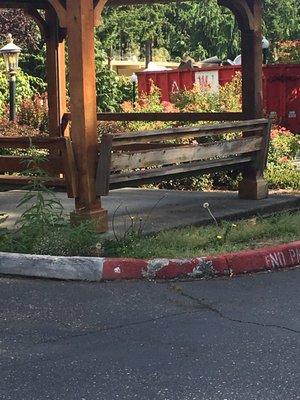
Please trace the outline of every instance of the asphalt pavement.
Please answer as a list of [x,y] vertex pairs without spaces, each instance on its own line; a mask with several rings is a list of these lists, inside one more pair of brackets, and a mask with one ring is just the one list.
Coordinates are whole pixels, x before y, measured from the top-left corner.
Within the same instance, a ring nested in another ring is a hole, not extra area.
[[107,283],[68,282],[34,279],[10,278],[0,277],[0,399],[9,400],[192,400],[291,400],[300,399],[300,269],[293,270],[189,282],[143,282],[127,281]]

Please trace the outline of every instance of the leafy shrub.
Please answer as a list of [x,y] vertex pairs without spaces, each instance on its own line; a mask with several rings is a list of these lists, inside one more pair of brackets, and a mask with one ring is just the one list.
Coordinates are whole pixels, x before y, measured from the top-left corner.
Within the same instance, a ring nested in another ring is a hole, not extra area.
[[[170,103],[165,102],[161,102],[161,92],[159,88],[152,84],[150,90],[149,94],[142,93],[136,103],[132,105],[132,102],[127,101],[122,104],[122,110],[125,112],[137,112],[135,113],[144,112],[162,112],[166,111]],[[171,123],[167,122],[156,121],[152,122],[128,122],[123,124],[124,131],[139,131],[161,129],[172,125]]]
[[294,159],[299,149],[299,138],[291,133],[289,130],[283,127],[273,127],[271,134],[271,138],[269,154],[269,162],[279,162]]
[[[208,90],[196,86],[191,90],[181,90],[173,93],[172,98],[173,103],[165,102],[161,102],[160,90],[152,85],[149,95],[143,94],[135,106],[129,102],[123,103],[123,110],[126,112],[174,112],[182,111],[189,112],[201,112],[228,111],[237,112],[241,110],[242,77],[240,73],[237,73],[232,81],[220,88],[219,94],[212,93]],[[299,146],[298,140],[291,132],[284,128],[280,127],[274,127],[272,131],[268,164],[266,175],[270,188],[277,189],[299,189],[299,174],[293,162]],[[200,190],[223,189],[236,190],[242,175],[238,172],[230,171],[197,176],[189,178],[169,180],[162,182],[157,186],[161,188],[181,190]],[[150,129],[157,129],[167,127],[173,125],[170,123],[156,123],[134,122],[129,123],[125,126],[118,126],[119,129],[140,131]],[[228,134],[218,137],[221,139],[232,139],[240,134]]]
[[229,82],[220,88],[219,93],[211,92],[209,87],[204,87],[198,84],[194,85],[193,89],[189,90],[179,90],[173,93],[171,97],[171,100],[178,109],[183,112],[219,112],[226,111],[230,112],[241,111],[241,95],[242,81],[241,74],[237,73],[231,82]]
[[96,54],[96,80],[97,102],[98,109],[101,111],[119,111],[122,103],[126,100],[131,98],[131,84],[129,79],[119,75],[114,71],[110,70],[107,65],[105,53],[103,50],[98,50]]
[[209,110],[214,111],[218,111],[218,94],[210,92],[209,88],[202,87],[198,84],[195,84],[192,90],[178,90],[172,93],[171,97],[171,101],[180,111],[189,112],[206,112]]
[[[26,175],[31,177],[31,181],[29,185],[25,187],[26,191],[18,206],[25,206],[26,208],[16,223],[17,228],[16,231],[12,232],[0,227],[0,251],[55,255],[69,256],[82,255],[86,256],[99,255],[99,252],[97,248],[98,238],[94,225],[90,222],[83,223],[75,227],[71,227],[69,221],[63,214],[63,207],[61,203],[57,198],[53,190],[45,186],[48,176],[40,166],[45,160],[45,156],[32,147],[30,150],[31,158],[26,161],[27,166]],[[0,224],[4,222],[5,217],[0,214]]]
[[283,189],[300,190],[300,174],[297,170],[295,165],[291,161],[287,161],[284,163],[269,163],[268,167],[265,174],[267,180],[271,189]]
[[[95,230],[94,225],[90,222],[84,222],[77,226],[70,226],[69,222],[66,219],[62,225],[53,229],[47,231],[47,234],[42,235],[33,245],[29,252],[36,254],[42,254],[61,256],[97,256],[101,255],[101,248],[98,243],[99,241],[99,237]],[[98,246],[100,251],[97,251]]]
[[18,124],[23,125],[29,126],[42,132],[48,132],[48,107],[47,94],[42,95],[36,95],[32,98],[28,99],[25,99],[21,102],[20,107],[18,114]]
[[36,129],[26,125],[20,125],[16,123],[9,121],[6,119],[0,119],[0,136],[34,136],[39,135],[42,133],[40,131]]
[[[20,125],[16,123],[8,121],[7,119],[0,119],[0,136],[36,136],[41,134],[42,133],[38,130],[29,126],[25,125]],[[6,149],[0,148],[0,155],[20,155],[21,150],[15,149]],[[23,151],[22,154],[25,152],[27,151]]]
[[219,96],[220,107],[220,111],[234,112],[238,112],[242,111],[242,74],[239,72],[237,72],[231,82],[226,83],[224,86],[220,87]]
[[295,41],[289,40],[291,41],[284,41],[280,43],[279,44],[277,48],[277,54],[278,60],[276,60],[280,63],[300,63],[300,40],[293,40]]
[[[28,75],[21,70],[18,71],[17,77],[16,94],[16,98],[18,110],[20,109],[21,104],[24,99],[28,99],[37,94],[36,88],[44,88],[45,86],[39,78],[32,77]],[[6,115],[8,111],[8,101],[9,91],[7,77],[3,60],[0,58],[0,116],[2,117]]]
[[270,188],[275,189],[289,189],[300,190],[300,174],[293,161],[299,149],[299,139],[284,127],[276,127],[272,130],[267,170],[266,171],[266,177],[269,183]]

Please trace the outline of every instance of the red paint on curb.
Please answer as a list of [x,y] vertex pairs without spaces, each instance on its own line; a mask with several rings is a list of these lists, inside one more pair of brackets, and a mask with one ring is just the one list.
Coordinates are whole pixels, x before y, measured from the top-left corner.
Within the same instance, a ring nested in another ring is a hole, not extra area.
[[300,241],[287,244],[255,250],[224,254],[219,256],[188,259],[184,260],[168,259],[141,260],[135,259],[104,259],[103,266],[102,279],[106,280],[155,278],[160,279],[172,279],[180,277],[201,277],[210,272],[210,271],[217,275],[227,275],[230,273],[238,274],[292,267],[300,265]]
[[164,267],[156,273],[156,278],[161,279],[173,279],[179,277],[197,276],[197,269],[204,261],[209,270],[211,264],[211,271],[221,275],[228,273],[228,269],[227,265],[226,258],[221,256],[221,257],[196,258],[188,260],[170,260],[168,265]]
[[105,280],[131,279],[138,279],[143,278],[142,271],[147,269],[148,262],[144,260],[132,259],[121,259],[117,258],[113,259],[114,258],[108,259],[108,258],[104,260],[103,266],[102,279]]
[[246,251],[226,255],[229,268],[235,273],[239,273],[252,272],[264,270],[274,270],[282,268],[286,268],[300,265],[300,241],[288,244],[256,250]]

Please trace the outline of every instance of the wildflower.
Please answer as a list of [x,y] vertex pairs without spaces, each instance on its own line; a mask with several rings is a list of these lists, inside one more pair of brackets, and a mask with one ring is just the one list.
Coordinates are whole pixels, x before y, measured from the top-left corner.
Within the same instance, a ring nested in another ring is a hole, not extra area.
[[203,208],[207,208],[206,209],[210,207],[210,206],[208,202],[207,202],[203,204]]
[[102,243],[98,242],[95,246],[96,249],[98,250],[102,250]]
[[280,161],[281,163],[285,163],[289,161],[287,160],[289,160],[287,156],[285,156],[281,158]]
[[224,238],[222,236],[218,235],[217,238],[218,240],[222,240]]
[[121,106],[121,107],[124,113],[125,112],[131,112],[133,109],[132,103],[128,101],[125,101]]

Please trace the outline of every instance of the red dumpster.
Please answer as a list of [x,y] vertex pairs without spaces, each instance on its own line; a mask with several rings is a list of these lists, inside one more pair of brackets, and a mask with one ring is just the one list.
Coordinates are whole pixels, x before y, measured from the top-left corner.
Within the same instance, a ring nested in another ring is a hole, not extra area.
[[[271,112],[276,112],[279,123],[296,133],[300,133],[300,64],[279,64],[277,65],[269,65],[263,67],[264,85],[263,83],[264,105],[267,115]],[[139,92],[149,93],[152,81],[161,91],[163,101],[170,101],[170,94],[179,89],[192,89],[194,84],[198,82],[204,83],[208,82],[213,86],[223,85],[231,81],[237,71],[241,71],[241,67],[237,66],[227,66],[225,67],[212,67],[199,69],[183,70],[150,71],[138,73],[138,78]]]
[[286,127],[295,133],[300,133],[300,64],[289,65],[283,64],[279,64],[277,65],[271,65],[264,67],[264,106],[267,113],[269,113],[273,111],[277,113],[278,121],[281,125]]

